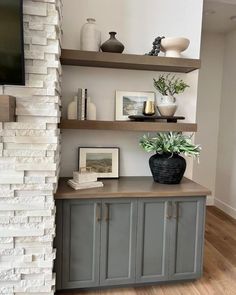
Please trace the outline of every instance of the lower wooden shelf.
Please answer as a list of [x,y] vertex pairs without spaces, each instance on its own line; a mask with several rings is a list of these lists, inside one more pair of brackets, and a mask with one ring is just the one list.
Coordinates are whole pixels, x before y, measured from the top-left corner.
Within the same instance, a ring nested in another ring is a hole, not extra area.
[[182,132],[180,131],[187,132],[197,132],[197,124],[193,123],[177,123],[155,122],[145,122],[123,121],[95,121],[83,120],[85,121],[77,120],[71,120],[63,119],[59,125],[59,129],[79,129],[96,130],[100,130],[135,131],[148,131],[152,132],[165,131],[163,132],[171,131]]

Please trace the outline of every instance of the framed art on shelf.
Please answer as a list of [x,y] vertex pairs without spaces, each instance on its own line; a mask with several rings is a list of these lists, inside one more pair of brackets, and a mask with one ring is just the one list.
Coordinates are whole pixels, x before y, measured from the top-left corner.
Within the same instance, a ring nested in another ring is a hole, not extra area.
[[142,115],[143,105],[144,101],[153,101],[155,104],[155,93],[150,91],[144,92],[136,92],[120,91],[116,91],[116,109],[115,116],[116,120],[129,120],[128,116],[133,115]]
[[79,169],[84,168],[90,169],[92,172],[96,172],[99,179],[100,178],[119,178],[119,148],[115,147],[79,147],[78,156],[78,167]]

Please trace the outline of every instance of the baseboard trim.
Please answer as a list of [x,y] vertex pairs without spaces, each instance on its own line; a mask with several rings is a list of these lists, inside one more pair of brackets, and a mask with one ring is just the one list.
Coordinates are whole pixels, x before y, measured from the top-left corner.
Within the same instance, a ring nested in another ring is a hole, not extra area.
[[214,197],[212,196],[207,196],[206,205],[209,206],[214,206],[215,202],[214,201]]
[[236,209],[230,206],[224,202],[223,202],[220,200],[215,198],[214,203],[216,207],[220,209],[227,214],[233,218],[236,219]]

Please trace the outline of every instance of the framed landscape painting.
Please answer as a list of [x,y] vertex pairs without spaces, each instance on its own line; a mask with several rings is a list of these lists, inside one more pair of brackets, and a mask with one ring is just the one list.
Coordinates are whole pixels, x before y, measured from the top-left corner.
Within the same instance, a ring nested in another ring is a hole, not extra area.
[[150,91],[151,92],[136,92],[120,91],[116,91],[116,120],[129,120],[128,116],[133,115],[142,115],[143,105],[144,101],[151,101],[155,102],[155,93]]
[[80,169],[82,168],[86,168],[93,172],[94,172],[98,174],[98,178],[118,178],[119,176],[119,148],[109,147],[79,147],[79,152],[78,159],[79,163],[78,168]]

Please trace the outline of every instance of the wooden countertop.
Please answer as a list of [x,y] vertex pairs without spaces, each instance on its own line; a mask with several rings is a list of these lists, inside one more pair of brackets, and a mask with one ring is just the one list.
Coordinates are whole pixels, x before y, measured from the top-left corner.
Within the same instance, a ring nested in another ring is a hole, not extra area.
[[100,198],[116,198],[149,197],[184,197],[205,196],[211,194],[210,190],[196,183],[189,179],[184,178],[180,184],[176,185],[167,185],[156,183],[154,182],[152,177],[121,177],[118,179],[108,179],[102,180],[105,186],[101,188],[95,188],[83,190],[75,190],[66,184],[68,178],[60,178],[59,183],[58,189],[55,195],[55,199],[77,199]]

